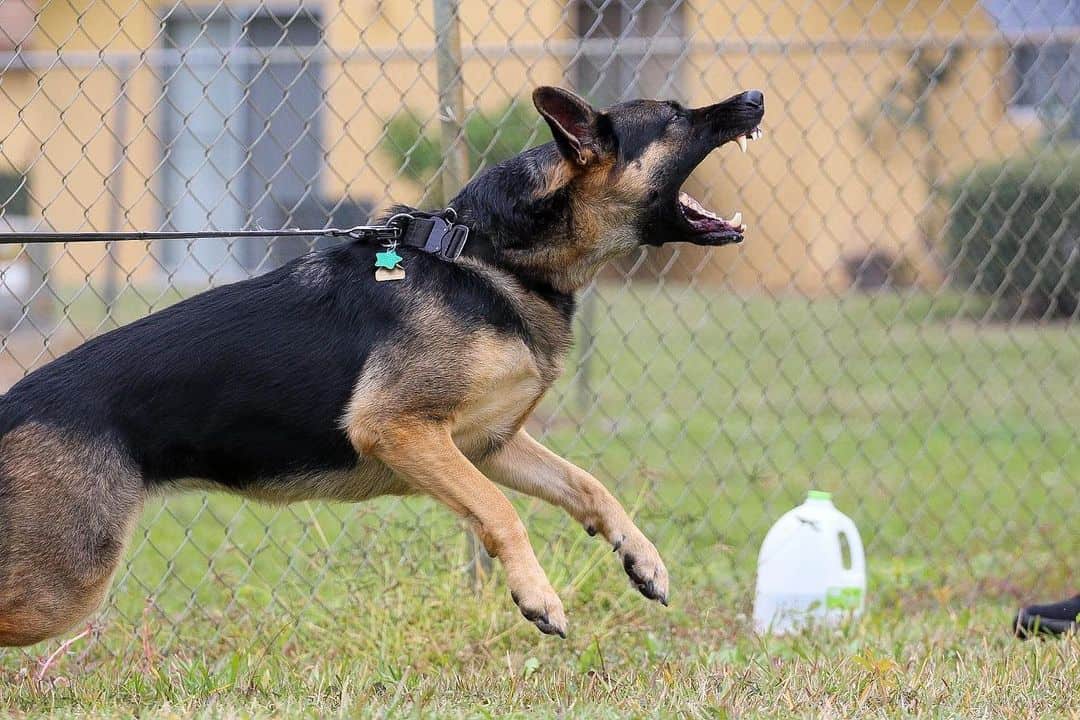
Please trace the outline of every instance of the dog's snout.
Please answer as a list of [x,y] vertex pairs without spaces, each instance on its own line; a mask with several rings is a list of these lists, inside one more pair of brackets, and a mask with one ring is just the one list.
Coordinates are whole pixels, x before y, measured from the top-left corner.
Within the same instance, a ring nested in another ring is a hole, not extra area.
[[746,103],[755,107],[764,107],[764,94],[759,90],[752,90],[746,91],[743,96]]

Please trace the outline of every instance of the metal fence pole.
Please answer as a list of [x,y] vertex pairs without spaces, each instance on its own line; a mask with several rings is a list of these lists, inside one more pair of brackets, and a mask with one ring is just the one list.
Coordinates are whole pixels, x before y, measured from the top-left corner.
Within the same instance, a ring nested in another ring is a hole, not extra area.
[[[440,128],[440,140],[442,159],[438,180],[438,202],[444,206],[468,180],[470,170],[467,145],[464,136],[465,113],[462,82],[462,61],[459,26],[459,0],[433,0]],[[475,535],[471,531],[468,535],[469,571],[477,590],[492,572],[492,562]]]
[[[115,151],[111,173],[107,179],[107,186],[111,199],[106,230],[119,232],[124,212],[123,185],[127,148],[128,84],[131,80],[132,72],[130,61],[125,59],[117,68],[118,84],[117,98],[113,110],[112,128],[115,139]],[[116,243],[106,243],[107,253],[103,291],[105,317],[115,325],[114,306],[119,295],[119,279],[120,265]]]
[[588,411],[595,401],[592,383],[593,349],[596,308],[596,288],[593,284],[582,295],[580,306],[578,330],[576,334],[578,346],[578,365],[574,376],[575,394],[578,412],[584,416]]
[[459,25],[459,0],[433,0],[437,71],[441,147],[443,159],[439,174],[442,204],[448,202],[467,181],[469,174],[468,151],[464,137],[464,126],[465,114],[462,81],[462,61]]

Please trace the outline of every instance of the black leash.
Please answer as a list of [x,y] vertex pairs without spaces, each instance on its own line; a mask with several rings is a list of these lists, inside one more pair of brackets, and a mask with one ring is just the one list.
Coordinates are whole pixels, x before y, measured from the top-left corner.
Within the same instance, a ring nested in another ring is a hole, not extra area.
[[0,233],[0,244],[26,244],[60,242],[76,243],[89,242],[141,240],[147,241],[158,240],[262,237],[313,237],[318,236],[347,237],[362,239],[384,237],[390,240],[400,234],[397,229],[384,226],[357,226],[349,229],[328,228],[317,230],[286,229],[276,230],[198,231],[143,231],[121,232],[52,232]]
[[395,214],[383,225],[361,225],[345,228],[217,231],[145,231],[123,232],[58,232],[0,233],[0,245],[13,244],[31,244],[57,242],[72,243],[140,240],[144,241],[163,240],[263,237],[330,237],[382,241],[386,247],[411,247],[436,256],[451,263],[460,256],[465,246],[469,230],[466,225],[456,224],[457,214],[452,207],[437,213],[413,212]]

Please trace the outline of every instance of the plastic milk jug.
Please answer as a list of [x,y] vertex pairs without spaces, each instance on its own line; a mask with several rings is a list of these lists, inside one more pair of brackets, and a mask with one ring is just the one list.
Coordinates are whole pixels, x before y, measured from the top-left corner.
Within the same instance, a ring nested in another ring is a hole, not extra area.
[[759,554],[754,617],[755,630],[759,633],[770,632],[780,634],[797,631],[809,625],[834,625],[846,618],[861,614],[865,601],[866,580],[864,550],[854,522],[835,508],[828,492],[810,491],[807,500],[781,517],[767,534]]

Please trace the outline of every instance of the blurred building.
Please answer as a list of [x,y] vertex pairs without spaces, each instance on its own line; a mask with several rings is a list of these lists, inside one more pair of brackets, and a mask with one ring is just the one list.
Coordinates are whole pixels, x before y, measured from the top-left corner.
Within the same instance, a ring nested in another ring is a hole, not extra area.
[[[462,34],[466,104],[494,108],[545,83],[573,85],[600,103],[638,95],[667,96],[702,105],[752,86],[767,92],[766,136],[744,157],[731,147],[711,157],[695,175],[691,192],[727,214],[739,208],[752,228],[745,248],[708,257],[693,249],[681,250],[672,275],[748,287],[814,292],[845,286],[858,259],[878,253],[922,282],[936,283],[943,185],[975,162],[1008,154],[1043,132],[1041,116],[1013,112],[1018,104],[1043,98],[1045,80],[1016,78],[1017,69],[1037,75],[1053,67],[1021,47],[1012,63],[1012,41],[999,7],[1023,7],[1024,0],[822,0],[799,9],[744,0],[645,0],[633,14],[621,3],[497,2],[462,0]],[[76,0],[32,6],[33,0],[4,0],[0,37],[0,161],[7,214],[26,213],[31,224],[56,230],[267,227],[304,224],[331,216],[358,219],[370,207],[415,199],[420,193],[377,148],[389,117],[409,106],[437,124],[431,5],[362,0],[206,4],[121,0]],[[125,281],[229,279],[281,259],[256,242],[155,245],[126,244],[113,254]],[[56,261],[55,276],[80,282],[112,263],[101,246],[72,246]]]
[[1080,9],[1080,0],[985,0],[985,4],[1013,48],[1012,72],[1015,91],[1010,101],[1010,109],[1019,114],[1030,114],[1045,124],[1050,132],[1058,137],[1080,140]]

